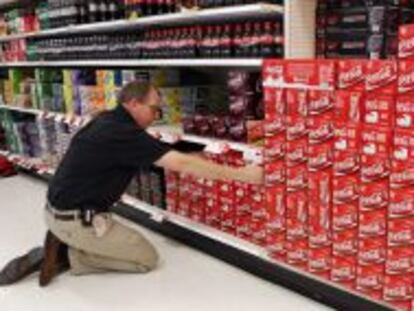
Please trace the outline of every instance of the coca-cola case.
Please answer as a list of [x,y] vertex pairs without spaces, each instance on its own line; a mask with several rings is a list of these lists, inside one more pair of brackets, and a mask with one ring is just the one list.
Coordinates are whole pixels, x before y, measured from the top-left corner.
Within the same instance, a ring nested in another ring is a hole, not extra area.
[[273,87],[283,87],[285,83],[285,67],[286,61],[281,59],[265,59],[263,65],[262,73],[263,81],[263,85],[266,93],[266,88]]
[[369,296],[375,299],[382,299],[383,288],[384,282],[384,264],[377,264],[379,265],[357,266],[357,274],[356,289]]
[[264,152],[264,162],[265,164],[270,163],[277,161],[283,161],[286,154],[286,137],[285,133],[279,133],[279,134],[269,137],[265,137],[264,143],[265,147]]
[[266,207],[268,219],[266,227],[267,227],[267,233],[270,235],[274,233],[278,233],[285,232],[286,228],[286,195],[287,193],[285,185],[280,185],[274,187],[266,188]]
[[388,247],[387,251],[386,270],[387,275],[403,275],[414,272],[414,245],[404,245],[406,246]]
[[359,124],[353,125],[349,124],[342,127],[337,126],[335,130],[334,147],[334,161],[333,168],[335,176],[342,176],[356,174],[360,171],[360,159],[361,137],[361,128]]
[[330,247],[323,247],[319,248],[309,248],[308,267],[308,271],[318,276],[326,279],[330,279],[330,273],[332,266],[332,253]]
[[285,63],[285,77],[284,79],[287,84],[291,84],[318,87],[322,89],[333,89],[336,84],[336,62],[331,60],[291,60]]
[[357,228],[350,228],[352,229],[347,229],[339,231],[334,231],[333,234],[332,252],[334,256],[341,257],[355,256],[356,259],[358,248],[358,232]]
[[392,60],[370,60],[367,65],[366,92],[374,92],[378,94],[389,95],[393,96],[397,93],[397,89],[398,83],[397,84],[398,71],[397,62]]
[[363,111],[362,120],[365,124],[391,128],[394,127],[395,119],[395,96],[384,95],[380,94],[370,93],[366,95],[366,96],[362,111]]
[[333,281],[351,289],[355,289],[355,284],[357,269],[357,261],[355,256],[339,257],[333,255],[332,262],[332,267],[330,277],[331,281]]
[[287,240],[291,241],[296,240],[307,239],[308,235],[308,195],[306,190],[302,191],[298,191],[287,193],[286,202],[286,215]]
[[398,302],[397,307],[398,305],[398,310],[410,310],[411,305],[411,301],[413,297],[414,290],[412,281],[413,277],[412,273],[407,275],[386,275],[384,279],[384,290],[383,297],[385,301],[392,302]]
[[362,130],[361,162],[361,178],[362,182],[367,183],[383,179],[388,179],[389,177],[391,165],[389,156],[391,152],[392,140],[392,131],[388,128],[368,126],[364,126]]
[[358,204],[360,195],[360,179],[358,174],[348,174],[350,175],[338,176],[333,176],[333,202],[337,205],[349,204],[353,203],[354,204]]
[[332,91],[310,90],[308,94],[308,104],[307,111],[308,115],[313,116],[323,114],[329,111],[333,110],[334,106],[334,100],[333,102],[334,94]]
[[309,254],[308,241],[307,239],[302,239],[298,240],[286,241],[286,259],[287,263],[306,271],[307,270],[308,254]]
[[396,102],[395,115],[395,125],[397,129],[405,129],[410,130],[414,129],[414,99],[412,95],[398,95]]
[[390,182],[391,188],[395,189],[410,188],[414,188],[414,157],[413,159],[414,151],[414,135],[410,130],[396,129],[394,134],[393,141],[393,151],[391,157],[391,169]]
[[351,59],[347,60],[338,60],[338,83],[337,85],[340,90],[363,92],[365,88],[366,71],[367,61],[359,59]]
[[387,249],[387,241],[385,237],[377,237],[375,238],[360,238],[358,242],[358,264],[362,266],[367,266],[372,265],[381,264],[385,263],[386,259]]
[[331,245],[332,239],[332,226],[331,222],[332,218],[332,172],[328,170],[326,171],[322,171],[311,173],[309,175],[309,184],[308,216],[309,244],[311,248],[327,246]]
[[408,25],[402,25],[399,30],[399,38],[398,57],[401,59],[408,60],[413,59],[414,53],[414,27],[413,23]]

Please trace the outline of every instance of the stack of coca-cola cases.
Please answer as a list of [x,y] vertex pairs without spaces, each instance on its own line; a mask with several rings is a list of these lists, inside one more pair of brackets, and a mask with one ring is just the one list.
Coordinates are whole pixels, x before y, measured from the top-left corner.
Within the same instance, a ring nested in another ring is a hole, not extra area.
[[318,58],[328,58],[345,57],[379,59],[386,58],[396,58],[398,47],[398,26],[414,22],[414,0],[319,0],[317,11],[316,44],[316,54]]
[[410,310],[414,296],[413,280],[414,262],[414,44],[414,26],[401,26],[400,33],[399,60],[300,60],[296,61],[268,60],[264,66],[265,122],[265,156],[267,209],[276,215],[268,235],[268,246],[276,258],[357,291],[377,300],[384,300],[403,310]]

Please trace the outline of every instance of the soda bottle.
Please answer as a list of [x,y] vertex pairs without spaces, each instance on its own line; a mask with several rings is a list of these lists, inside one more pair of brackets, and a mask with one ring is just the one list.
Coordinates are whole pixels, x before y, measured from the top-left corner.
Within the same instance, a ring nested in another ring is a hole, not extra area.
[[98,13],[99,14],[97,1],[95,0],[89,0],[87,1],[86,1],[88,6],[87,7],[87,12],[88,22],[91,23],[97,22],[99,19]]
[[270,21],[266,21],[265,23],[264,21],[264,30],[260,37],[260,46],[261,56],[264,57],[269,57],[274,56],[275,52],[274,43],[273,37],[272,24]]
[[120,8],[116,1],[112,0],[110,0],[108,4],[108,20],[112,20],[121,19]]
[[250,55],[248,56],[255,57],[259,57],[261,54],[261,47],[260,40],[262,32],[261,23],[259,22],[255,22],[253,25],[253,29],[251,38],[250,43]]
[[237,57],[242,57],[244,56],[243,52],[244,53],[242,45],[243,43],[243,28],[241,24],[236,24],[234,32],[233,44],[234,50],[234,56]]
[[249,21],[248,23],[245,23],[243,36],[242,39],[241,50],[242,48],[242,57],[251,57],[252,55],[252,49],[253,29],[252,25]]
[[221,50],[220,56],[224,58],[227,58],[232,56],[232,46],[233,44],[231,36],[231,25],[229,24],[225,24],[222,33],[220,40],[220,52]]
[[274,55],[276,56],[283,57],[284,53],[284,43],[283,30],[283,26],[281,22],[280,21],[276,21],[278,22],[273,23],[274,43]]
[[221,26],[220,25],[217,25],[213,27],[213,30],[211,40],[211,57],[217,58],[220,57],[221,52],[220,49],[221,28]]

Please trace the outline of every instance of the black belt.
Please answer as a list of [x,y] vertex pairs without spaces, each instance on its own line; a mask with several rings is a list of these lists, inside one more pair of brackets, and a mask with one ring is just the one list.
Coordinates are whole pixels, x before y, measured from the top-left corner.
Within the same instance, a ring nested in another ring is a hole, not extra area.
[[83,225],[86,226],[91,226],[92,224],[93,217],[96,213],[96,211],[91,209],[85,210],[69,210],[65,211],[59,210],[55,208],[48,202],[46,205],[46,208],[54,219],[62,221],[74,221],[81,220]]

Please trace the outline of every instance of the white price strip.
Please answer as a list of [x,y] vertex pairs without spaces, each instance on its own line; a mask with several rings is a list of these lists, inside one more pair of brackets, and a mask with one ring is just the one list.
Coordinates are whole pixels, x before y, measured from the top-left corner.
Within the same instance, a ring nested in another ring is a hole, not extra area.
[[246,149],[243,154],[244,159],[247,161],[252,163],[253,164],[262,164],[263,162],[263,152],[257,149],[252,149]]
[[152,217],[150,218],[156,222],[161,223],[166,219],[165,215],[164,215],[161,213],[154,213],[150,216]]
[[179,139],[179,135],[171,133],[163,132],[165,133],[161,133],[161,137],[162,141],[166,142],[167,143],[174,143],[178,141]]
[[219,154],[224,152],[229,149],[227,144],[220,142],[211,142],[206,146],[205,151],[210,153]]

